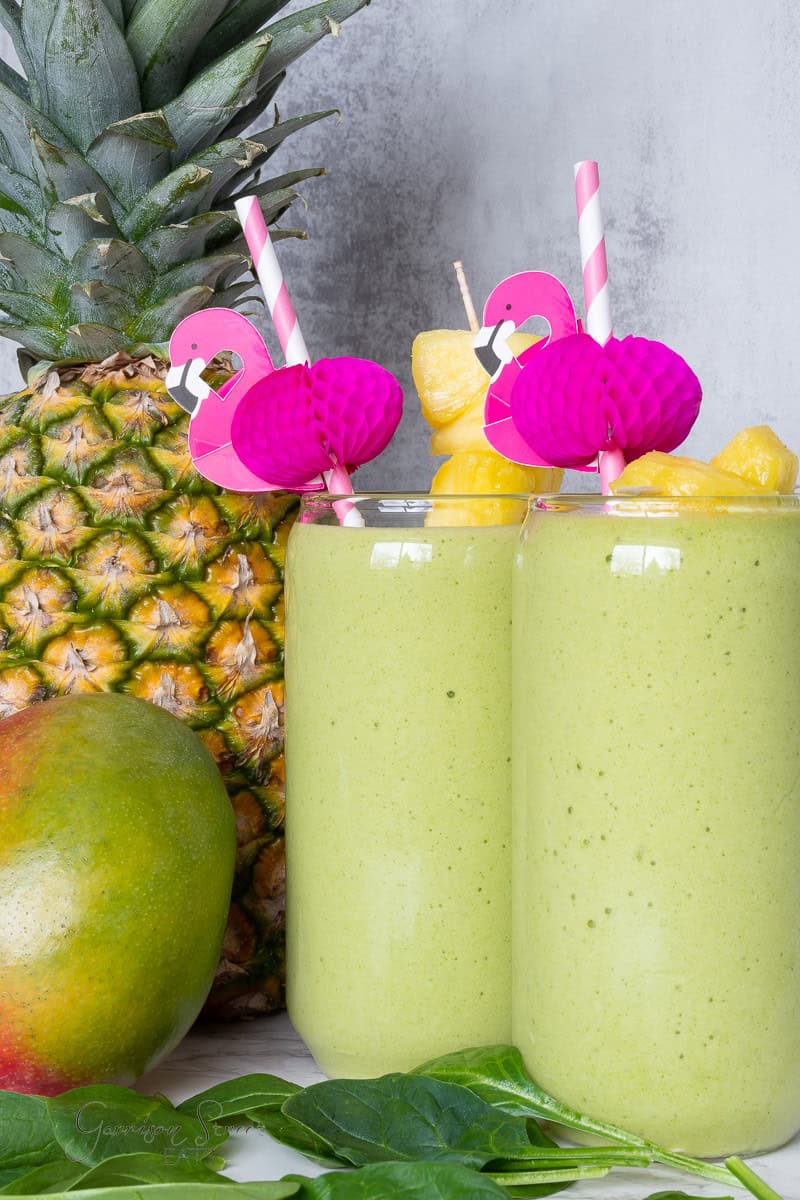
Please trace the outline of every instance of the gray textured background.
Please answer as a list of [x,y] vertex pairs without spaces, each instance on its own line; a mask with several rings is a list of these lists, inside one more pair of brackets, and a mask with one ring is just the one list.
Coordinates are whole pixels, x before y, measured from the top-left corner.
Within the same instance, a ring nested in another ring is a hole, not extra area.
[[[280,254],[313,356],[348,352],[376,358],[398,374],[406,389],[406,417],[392,448],[357,476],[360,488],[427,487],[433,467],[410,378],[409,345],[419,329],[465,324],[450,262],[463,257],[479,308],[494,283],[513,271],[536,267],[559,274],[579,299],[580,279],[572,178],[572,162],[588,156],[601,161],[615,332],[659,337],[684,354],[704,382],[705,406],[685,451],[709,456],[743,424],[766,421],[789,443],[800,449],[798,290],[800,183],[800,3],[795,0],[568,0],[376,0],[301,61],[279,95],[282,115],[339,105],[343,122],[324,122],[287,143],[275,165],[328,164],[330,177],[305,185],[310,210],[293,214],[310,231],[308,243],[282,243]],[[7,382],[13,377],[14,348],[0,346]]]

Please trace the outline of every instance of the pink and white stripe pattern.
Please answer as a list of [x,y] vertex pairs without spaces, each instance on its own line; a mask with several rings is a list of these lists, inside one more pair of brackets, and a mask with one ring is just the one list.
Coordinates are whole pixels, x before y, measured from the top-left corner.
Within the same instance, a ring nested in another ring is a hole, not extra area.
[[236,201],[236,211],[252,256],[255,270],[264,293],[268,307],[287,365],[310,363],[310,358],[302,332],[257,198],[252,196]]
[[575,164],[575,183],[585,305],[585,331],[603,346],[612,334],[605,237],[600,201],[598,162],[587,160]]

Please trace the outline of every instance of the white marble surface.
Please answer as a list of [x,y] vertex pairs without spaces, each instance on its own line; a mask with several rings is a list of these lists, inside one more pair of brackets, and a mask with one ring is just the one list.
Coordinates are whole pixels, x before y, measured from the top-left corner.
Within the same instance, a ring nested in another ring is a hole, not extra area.
[[[269,1072],[304,1086],[323,1078],[285,1014],[241,1025],[208,1026],[189,1035],[167,1061],[140,1081],[139,1091],[162,1092],[176,1103],[216,1083],[252,1072]],[[608,1178],[573,1186],[567,1194],[571,1200],[639,1200],[655,1192],[673,1189],[695,1196],[718,1197],[725,1190],[719,1185],[661,1169],[615,1171]],[[227,1174],[241,1181],[277,1179],[289,1172],[317,1175],[321,1169],[259,1132],[253,1131],[233,1137],[224,1149],[229,1159]],[[800,1200],[800,1135],[792,1144],[775,1153],[751,1161],[753,1166],[784,1200]],[[736,1200],[744,1200],[748,1193],[735,1190]]]

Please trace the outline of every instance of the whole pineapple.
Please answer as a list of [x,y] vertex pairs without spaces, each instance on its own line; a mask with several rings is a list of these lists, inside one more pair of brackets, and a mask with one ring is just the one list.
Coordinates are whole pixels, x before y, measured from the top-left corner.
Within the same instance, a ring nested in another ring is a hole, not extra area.
[[258,194],[267,221],[275,222],[296,198],[295,184],[322,171],[313,167],[268,179],[267,160],[288,135],[329,113],[300,116],[243,136],[272,100],[290,63],[370,0],[329,0],[266,25],[287,0],[2,0],[0,19],[11,37],[27,78],[0,61],[0,311],[0,332],[18,341],[29,386],[0,401],[0,718],[54,694],[116,689],[149,699],[187,720],[213,751],[227,780],[239,827],[239,870],[223,957],[209,1008],[215,1014],[266,1011],[282,1005],[283,934],[282,581],[284,545],[297,502],[290,495],[228,495],[196,475],[187,452],[187,416],[165,393],[166,343],[179,320],[208,305],[241,305],[250,285],[239,281],[249,265],[232,204],[244,192]]

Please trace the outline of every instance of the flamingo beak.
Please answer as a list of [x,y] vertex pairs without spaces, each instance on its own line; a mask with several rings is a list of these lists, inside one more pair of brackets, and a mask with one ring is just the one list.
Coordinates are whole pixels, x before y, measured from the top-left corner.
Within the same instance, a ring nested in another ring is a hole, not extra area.
[[207,365],[202,358],[192,358],[183,364],[173,365],[168,372],[166,379],[166,388],[173,400],[189,414],[194,414],[201,402],[207,398],[211,390],[209,386],[202,378],[202,372]]
[[492,381],[498,377],[507,364],[511,362],[514,357],[508,342],[508,338],[515,330],[515,323],[510,320],[501,320],[493,327],[485,326],[476,334],[473,345],[476,356],[481,365],[490,376]]

